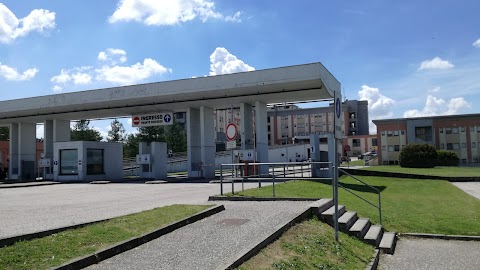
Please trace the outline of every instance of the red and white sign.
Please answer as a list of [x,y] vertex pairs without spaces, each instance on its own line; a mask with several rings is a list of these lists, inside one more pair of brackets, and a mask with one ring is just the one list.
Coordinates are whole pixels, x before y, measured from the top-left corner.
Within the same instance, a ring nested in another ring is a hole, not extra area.
[[138,116],[134,116],[136,117],[133,117],[133,122],[132,120],[133,124],[134,125],[136,126],[140,124],[140,118]]
[[237,126],[233,123],[229,123],[226,128],[226,136],[229,141],[235,140],[238,131]]

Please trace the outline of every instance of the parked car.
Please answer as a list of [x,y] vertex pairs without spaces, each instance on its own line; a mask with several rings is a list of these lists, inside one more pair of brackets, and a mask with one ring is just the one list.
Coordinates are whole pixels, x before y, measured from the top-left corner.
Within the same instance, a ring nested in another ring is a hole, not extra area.
[[351,160],[351,158],[347,156],[341,156],[340,160],[342,164],[342,162],[350,162]]

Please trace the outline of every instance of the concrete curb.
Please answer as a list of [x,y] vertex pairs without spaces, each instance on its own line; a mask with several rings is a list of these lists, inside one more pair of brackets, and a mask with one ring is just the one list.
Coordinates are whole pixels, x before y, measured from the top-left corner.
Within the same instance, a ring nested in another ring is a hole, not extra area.
[[480,236],[475,236],[455,235],[448,235],[434,234],[414,233],[401,233],[403,234],[399,234],[399,237],[422,238],[439,239],[447,240],[468,241],[480,241]]
[[58,182],[41,182],[35,183],[29,182],[31,183],[6,183],[0,184],[0,189],[17,188],[31,187],[42,186],[46,186],[60,184],[62,183]]
[[102,219],[104,220],[92,221],[94,222],[83,223],[65,227],[57,228],[49,230],[32,233],[31,234],[19,235],[6,238],[0,239],[0,248],[12,245],[20,241],[25,241],[44,237],[60,232],[67,230],[74,229],[101,222],[110,220],[108,219]]
[[257,197],[237,196],[210,196],[208,200],[209,201],[317,201],[321,199],[322,198],[291,198],[271,197]]
[[377,249],[375,249],[372,260],[370,262],[364,269],[367,270],[376,270],[378,266],[380,255],[380,251]]
[[232,259],[234,263],[226,263],[222,264],[216,268],[216,270],[233,269],[239,266],[243,263],[257,254],[265,247],[272,243],[277,239],[286,231],[294,225],[313,216],[312,206],[290,221],[276,227],[273,233],[265,239],[259,241],[255,244],[245,249],[234,257]]
[[57,267],[51,269],[62,270],[81,269],[91,265],[96,264],[102,261],[146,243],[180,228],[225,210],[224,205],[219,205],[203,211],[192,216],[168,225],[161,228],[145,234],[139,237],[130,239],[110,247],[84,257],[78,258]]

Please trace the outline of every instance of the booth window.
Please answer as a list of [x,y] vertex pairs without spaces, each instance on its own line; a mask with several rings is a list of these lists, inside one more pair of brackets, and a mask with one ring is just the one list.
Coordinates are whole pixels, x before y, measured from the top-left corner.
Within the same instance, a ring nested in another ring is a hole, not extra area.
[[87,149],[87,174],[103,174],[104,172],[104,150],[102,149]]
[[77,165],[78,157],[78,150],[76,149],[63,149],[61,150],[60,151],[60,174],[63,175],[77,175],[78,173],[78,163]]

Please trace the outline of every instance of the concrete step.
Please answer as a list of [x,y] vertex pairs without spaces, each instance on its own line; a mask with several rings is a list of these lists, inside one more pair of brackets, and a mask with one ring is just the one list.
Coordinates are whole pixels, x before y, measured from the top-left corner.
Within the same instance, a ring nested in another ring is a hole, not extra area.
[[[333,206],[321,213],[321,220],[331,225],[333,225],[333,217],[335,210],[335,206]],[[341,205],[338,205],[338,215],[341,216],[346,212],[345,206]]]
[[378,247],[382,238],[383,234],[384,231],[382,226],[380,225],[372,225],[366,234],[363,240],[369,244],[373,245],[376,247]]
[[359,218],[349,230],[349,234],[354,235],[361,239],[363,239],[365,235],[369,229],[371,224],[369,219],[367,218]]
[[313,214],[319,218],[321,218],[321,213],[333,206],[333,200],[331,199],[325,198],[314,202],[308,206],[313,209]]
[[344,232],[348,232],[348,231],[352,226],[358,219],[357,213],[353,211],[346,211],[339,219],[339,230]]
[[379,249],[384,252],[388,254],[393,254],[396,246],[396,240],[397,240],[395,232],[388,232],[384,233],[381,241],[379,245]]

